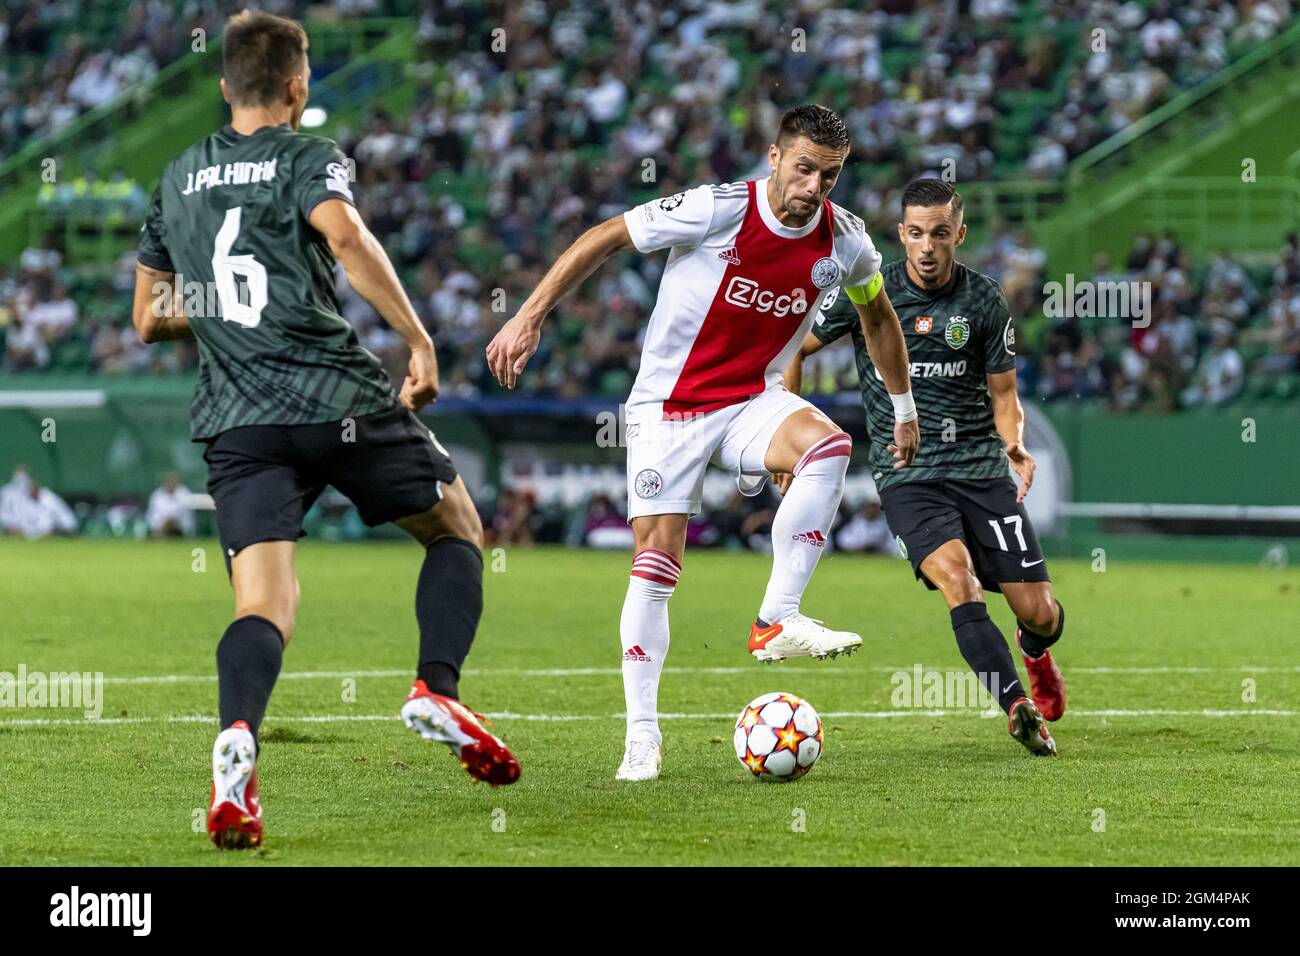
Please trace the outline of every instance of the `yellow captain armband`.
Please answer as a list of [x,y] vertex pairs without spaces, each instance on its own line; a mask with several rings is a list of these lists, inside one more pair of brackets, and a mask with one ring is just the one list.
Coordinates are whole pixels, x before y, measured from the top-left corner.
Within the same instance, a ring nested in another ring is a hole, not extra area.
[[882,272],[877,272],[865,285],[855,286],[844,286],[844,290],[851,302],[860,305],[864,305],[872,301],[879,293],[883,287],[883,276]]

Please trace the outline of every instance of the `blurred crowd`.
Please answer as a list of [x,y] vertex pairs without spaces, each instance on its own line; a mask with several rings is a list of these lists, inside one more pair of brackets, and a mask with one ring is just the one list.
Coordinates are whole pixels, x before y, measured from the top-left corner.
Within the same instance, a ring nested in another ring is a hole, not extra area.
[[[1294,398],[1300,395],[1300,237],[1290,234],[1274,260],[1260,264],[1225,249],[1200,259],[1183,250],[1176,235],[1138,235],[1121,263],[1099,253],[1089,274],[1073,276],[1074,285],[1141,284],[1150,294],[1148,315],[1050,307],[1044,252],[1024,233],[1000,232],[970,259],[968,264],[1000,281],[1017,322],[1018,376],[1022,395],[1043,401],[1096,400],[1116,411],[1171,411],[1192,406],[1221,404],[1243,395],[1248,380],[1257,386],[1254,397]],[[143,346],[130,323],[129,306],[134,280],[133,257],[124,257],[115,272],[81,288],[80,302],[60,280],[59,253],[49,248],[32,248],[14,270],[0,265],[0,369],[9,372],[49,369],[106,374],[173,373],[194,367],[198,354],[192,341]],[[598,291],[563,304],[520,386],[521,393],[573,399],[591,395],[623,397],[636,374],[645,322],[651,309],[659,257],[628,257],[606,267],[593,282]],[[443,395],[470,398],[498,392],[483,363],[483,346],[506,316],[490,308],[492,296],[469,270],[450,266],[443,273],[428,259],[420,259],[411,293],[438,345]],[[406,352],[401,340],[340,277],[340,305],[367,347],[383,358],[394,380],[400,380]],[[856,367],[846,343],[821,352],[808,363],[805,390],[816,395],[857,390]]]
[[38,483],[26,465],[20,463],[14,469],[9,481],[0,487],[0,536],[9,535],[33,539],[82,533],[142,537],[192,537],[197,531],[196,508],[192,495],[174,472],[166,473],[162,482],[151,494],[143,509],[127,495],[117,500],[94,503],[78,501],[74,507],[50,488]]
[[[0,161],[14,153],[27,143],[58,134],[82,114],[110,104],[135,85],[152,78],[159,70],[195,49],[196,43],[219,36],[226,18],[246,4],[229,5],[205,0],[5,0],[0,3]],[[374,15],[402,11],[413,4],[380,0],[338,0],[314,5],[303,0],[267,0],[254,5],[271,13],[300,18],[309,7],[332,16]]]
[[[592,494],[586,502],[571,506],[555,501],[540,502],[533,491],[507,488],[502,490],[493,506],[489,501],[483,519],[487,546],[530,545],[536,543],[555,543],[605,549],[626,550],[633,545],[632,533],[626,517],[626,502],[601,493]],[[687,543],[690,548],[711,547],[771,552],[771,528],[780,499],[779,492],[769,483],[756,497],[746,497],[738,492],[690,519],[687,526]],[[876,496],[869,496],[854,504],[845,502],[831,527],[827,548],[854,553],[896,554],[896,546]]]
[[[587,227],[640,201],[697,183],[765,175],[767,147],[790,89],[838,108],[853,134],[854,156],[835,191],[836,200],[862,216],[889,259],[900,191],[907,179],[955,160],[957,180],[1056,175],[1066,162],[1290,23],[1291,0],[1195,0],[1176,4],[1105,0],[874,1],[848,8],[821,0],[656,3],[637,0],[595,6],[572,0],[471,3],[428,0],[413,18],[420,82],[413,107],[398,117],[377,109],[357,126],[332,132],[356,163],[361,214],[385,243],[438,347],[444,395],[472,398],[497,391],[484,362],[483,345],[537,284],[547,264]],[[1152,283],[1157,295],[1150,329],[1042,316],[1044,255],[1029,236],[1009,232],[996,235],[970,263],[1002,280],[1020,321],[1023,389],[1040,399],[1098,398],[1117,408],[1168,408],[1230,399],[1253,366],[1279,376],[1295,370],[1294,242],[1271,276],[1227,254],[1195,262],[1169,237],[1139,237],[1127,263],[1096,262],[1093,279],[1116,275]],[[5,370],[45,369],[112,374],[164,373],[193,368],[197,354],[190,343],[142,347],[128,324],[133,255],[105,274],[75,280],[47,242],[0,272],[0,332]],[[625,394],[632,381],[663,258],[627,256],[611,264],[558,308],[522,386],[524,392],[565,398]],[[21,86],[23,101],[73,83],[88,55],[73,37],[41,47],[39,26],[73,16],[71,4],[8,3],[0,50],[46,51],[45,67]],[[164,0],[135,0],[113,55],[163,62],[180,51],[193,24],[217,24],[215,8],[194,2],[168,19]],[[366,345],[399,375],[405,359],[403,345],[339,272],[340,305]],[[851,388],[852,362],[827,354],[817,387]],[[390,12],[402,6],[375,0],[334,0],[337,14]],[[497,27],[508,40],[504,53],[488,53]],[[265,8],[294,15],[304,5],[286,0]]]
[[[1031,177],[1055,176],[1063,171],[1067,162],[1139,119],[1181,89],[1189,88],[1228,64],[1231,54],[1250,44],[1273,37],[1287,25],[1293,12],[1290,0],[1202,0],[1144,3],[1097,0],[1054,4],[1063,19],[1081,24],[1080,50],[1065,73],[1062,99],[1048,120],[1035,130],[1034,146],[1024,168]],[[991,7],[1014,8],[1013,0],[987,0]]]
[[1041,256],[1007,236],[984,247],[980,267],[1001,280],[1015,315],[1020,316],[1018,377],[1023,394],[1047,401],[1098,399],[1117,411],[1143,410],[1166,412],[1189,407],[1224,404],[1242,395],[1248,380],[1255,386],[1254,398],[1295,399],[1300,393],[1300,239],[1291,233],[1271,264],[1249,261],[1225,249],[1199,261],[1183,250],[1176,235],[1139,234],[1122,263],[1098,254],[1090,275],[1077,277],[1097,289],[1123,282],[1136,293],[1141,286],[1149,291],[1149,312],[1140,314],[1134,297],[1128,314],[1116,315],[1100,309],[1048,309],[1044,300]]

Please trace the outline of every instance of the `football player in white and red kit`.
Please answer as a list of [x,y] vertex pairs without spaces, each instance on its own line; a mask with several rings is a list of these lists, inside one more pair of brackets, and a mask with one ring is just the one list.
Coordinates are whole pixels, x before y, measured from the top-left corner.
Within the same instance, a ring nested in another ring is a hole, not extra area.
[[620,780],[657,778],[663,757],[657,715],[658,684],[669,642],[667,606],[680,575],[688,518],[701,510],[704,472],[710,462],[735,474],[741,491],[753,496],[773,472],[794,475],[773,522],[773,570],[749,637],[749,652],[763,662],[804,655],[820,659],[850,652],[862,642],[857,634],[833,630],[801,613],[800,603],[840,503],[851,450],[851,438],[810,403],[784,389],[783,378],[827,293],[841,285],[857,307],[871,356],[896,406],[895,468],[910,464],[920,442],[904,337],[882,286],[881,259],[859,218],[827,200],[849,152],[848,130],[834,112],[811,104],[786,112],[769,155],[771,174],[767,179],[699,187],[640,205],[589,230],[561,255],[519,311],[486,347],[489,364],[500,383],[512,388],[539,342],[543,319],[563,297],[615,253],[671,250],[646,334],[640,366],[626,409],[629,516],[634,534],[634,558],[620,626],[628,727]]

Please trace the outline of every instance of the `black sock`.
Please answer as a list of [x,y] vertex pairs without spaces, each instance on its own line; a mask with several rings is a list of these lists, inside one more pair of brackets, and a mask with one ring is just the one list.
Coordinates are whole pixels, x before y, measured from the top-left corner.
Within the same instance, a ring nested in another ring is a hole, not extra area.
[[261,616],[249,615],[237,619],[229,625],[218,645],[216,653],[219,684],[219,704],[220,726],[224,730],[238,720],[246,720],[252,733],[256,737],[281,666],[284,647],[282,634],[276,625]]
[[950,614],[959,649],[963,657],[1004,711],[1008,711],[1012,702],[1026,695],[1022,687],[1005,638],[990,618],[983,602],[970,602],[951,609]]
[[419,676],[433,692],[454,698],[458,696],[457,679],[475,634],[483,608],[483,558],[479,549],[465,539],[446,537],[436,541],[427,548],[417,587],[416,612],[420,630]]
[[417,677],[424,682],[426,686],[431,692],[458,700],[458,670],[447,663],[435,661],[420,664],[417,670]]
[[1045,651],[1059,640],[1063,631],[1065,614],[1062,605],[1057,600],[1058,616],[1058,623],[1055,632],[1049,636],[1043,636],[1032,630],[1023,622],[1018,622],[1020,629],[1020,646],[1023,653],[1032,658],[1040,657]]

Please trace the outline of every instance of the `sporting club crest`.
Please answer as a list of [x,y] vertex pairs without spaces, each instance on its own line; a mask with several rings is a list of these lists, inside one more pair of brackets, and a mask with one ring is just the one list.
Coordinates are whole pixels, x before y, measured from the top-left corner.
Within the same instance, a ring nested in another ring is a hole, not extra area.
[[350,188],[351,171],[347,165],[331,161],[326,168],[327,177],[325,184],[326,188],[352,199],[353,195]]
[[840,278],[840,268],[832,257],[822,257],[814,263],[811,273],[811,278],[815,287],[819,289],[825,289],[837,284]]
[[634,489],[637,496],[642,499],[653,499],[661,492],[663,485],[662,477],[658,472],[652,469],[645,469],[638,473],[634,480]]
[[945,330],[945,342],[951,349],[961,349],[966,345],[970,334],[970,322],[963,316],[953,316],[948,319]]

